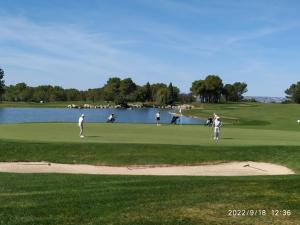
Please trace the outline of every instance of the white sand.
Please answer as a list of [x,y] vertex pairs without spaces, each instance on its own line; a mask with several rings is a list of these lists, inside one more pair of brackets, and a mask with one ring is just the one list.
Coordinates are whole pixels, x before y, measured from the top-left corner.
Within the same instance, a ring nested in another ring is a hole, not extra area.
[[144,175],[167,176],[244,176],[267,175],[285,175],[294,174],[294,172],[288,168],[280,165],[258,162],[237,162],[223,163],[211,165],[185,166],[137,166],[123,167],[101,166],[70,164],[62,164],[43,162],[2,162],[0,165],[0,172],[21,173],[53,173],[76,174],[97,174],[120,175]]

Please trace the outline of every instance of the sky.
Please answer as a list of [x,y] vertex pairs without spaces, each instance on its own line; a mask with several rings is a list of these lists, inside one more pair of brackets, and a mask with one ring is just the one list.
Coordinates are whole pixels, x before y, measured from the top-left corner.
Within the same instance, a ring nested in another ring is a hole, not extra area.
[[299,64],[300,52],[300,1],[294,0],[126,0],[0,0],[0,66],[5,72],[6,85],[24,82],[32,86],[46,84],[57,85],[67,88],[73,87],[82,90],[104,86],[109,77],[116,76],[123,78],[130,77],[139,85],[147,83],[170,82],[179,87],[182,92],[188,92],[194,80],[204,79],[209,74],[220,75],[224,84],[239,81],[248,83],[248,96],[285,96],[284,91],[293,83],[300,80],[300,68]]

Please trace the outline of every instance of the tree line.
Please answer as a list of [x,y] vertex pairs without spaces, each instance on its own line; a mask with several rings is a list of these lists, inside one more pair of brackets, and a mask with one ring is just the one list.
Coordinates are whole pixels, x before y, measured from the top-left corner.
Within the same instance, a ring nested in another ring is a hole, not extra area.
[[225,84],[224,86],[222,79],[216,75],[208,75],[205,79],[193,81],[189,94],[180,93],[179,88],[170,83],[168,85],[163,83],[157,83],[151,84],[148,82],[144,85],[138,85],[130,78],[122,79],[118,77],[109,78],[104,86],[100,88],[89,89],[83,91],[73,88],[65,89],[59,86],[46,85],[42,85],[35,87],[28,86],[26,83],[20,83],[13,85],[5,86],[4,81],[4,72],[0,67],[0,99],[5,101],[22,102],[33,102],[78,101],[98,102],[105,101],[113,102],[120,105],[125,105],[130,102],[147,102],[159,105],[173,105],[176,103],[190,103],[195,101],[196,99],[201,102],[206,103],[233,102],[243,101],[243,94],[247,92],[247,84],[242,82],[236,82],[232,84]]
[[24,83],[20,83],[13,85],[5,86],[3,78],[5,73],[1,69],[0,74],[0,79],[2,83],[0,83],[0,94],[2,100],[16,102],[39,102],[76,101],[85,101],[94,102],[106,101],[113,102],[116,104],[125,106],[130,102],[149,102],[160,105],[173,105],[179,101],[190,101],[189,96],[184,94],[180,94],[179,88],[175,87],[172,83],[168,85],[162,83],[150,84],[149,82],[142,86],[140,86],[133,82],[131,78],[122,79],[115,77],[110,78],[105,85],[101,88],[87,89],[89,90],[82,91],[73,88],[69,89],[65,89],[59,86],[43,85],[35,87],[31,87]]

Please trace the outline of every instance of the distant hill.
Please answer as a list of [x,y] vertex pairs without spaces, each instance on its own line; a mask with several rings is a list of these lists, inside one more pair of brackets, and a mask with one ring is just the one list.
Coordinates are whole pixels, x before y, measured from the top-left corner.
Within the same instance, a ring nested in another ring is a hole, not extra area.
[[269,103],[275,102],[276,103],[280,103],[286,100],[288,100],[284,97],[276,97],[260,96],[246,96],[243,98],[247,100],[254,99],[258,102]]

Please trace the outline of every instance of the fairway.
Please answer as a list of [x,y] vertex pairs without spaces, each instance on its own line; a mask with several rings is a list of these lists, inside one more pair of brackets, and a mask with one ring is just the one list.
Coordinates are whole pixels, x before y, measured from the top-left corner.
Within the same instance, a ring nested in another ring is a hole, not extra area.
[[299,138],[300,132],[291,130],[276,130],[252,129],[229,127],[222,128],[221,139],[218,143],[212,140],[212,128],[202,126],[190,125],[177,126],[167,125],[158,126],[154,125],[132,124],[108,124],[104,123],[100,124],[90,123],[86,124],[85,129],[86,138],[80,139],[78,135],[79,131],[76,123],[35,123],[31,124],[16,124],[0,125],[0,139],[40,142],[67,142],[90,143],[133,143],[156,144],[190,145],[227,146],[259,146],[263,145],[282,146],[295,146],[300,145],[300,140]]
[[184,115],[194,116],[202,118],[206,118],[216,112],[222,117],[222,120],[230,126],[243,128],[247,128],[269,130],[287,130],[300,131],[300,125],[296,122],[300,117],[300,104],[274,104],[252,103],[232,103],[230,104],[195,104],[195,108],[191,110],[184,111]]

